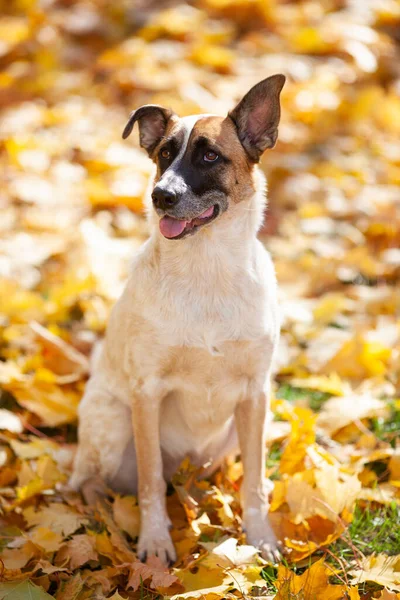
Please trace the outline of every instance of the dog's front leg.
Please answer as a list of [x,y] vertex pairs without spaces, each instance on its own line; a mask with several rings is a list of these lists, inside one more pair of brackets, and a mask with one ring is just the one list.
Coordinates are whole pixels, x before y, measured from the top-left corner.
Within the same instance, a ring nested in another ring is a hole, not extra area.
[[171,525],[166,510],[166,486],[163,476],[163,468],[160,441],[160,417],[161,399],[146,395],[141,397],[135,397],[132,406],[132,417],[137,461],[138,479],[138,493],[141,523],[138,545],[138,555],[141,560],[145,560],[150,555],[156,555],[167,565],[176,560],[176,555],[169,531]]
[[280,555],[276,538],[269,522],[268,513],[269,506],[268,497],[268,481],[265,475],[266,441],[265,432],[266,418],[269,405],[268,393],[260,391],[251,398],[245,400],[238,404],[235,412],[235,416],[244,471],[242,489],[243,515],[244,530],[246,530],[248,542],[260,549],[263,557],[268,561],[275,562],[279,559]]

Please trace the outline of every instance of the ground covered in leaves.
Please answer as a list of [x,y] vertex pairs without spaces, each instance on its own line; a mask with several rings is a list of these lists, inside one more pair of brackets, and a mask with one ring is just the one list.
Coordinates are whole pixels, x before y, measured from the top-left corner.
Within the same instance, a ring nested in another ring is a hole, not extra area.
[[[186,6],[173,3],[93,0],[1,0],[0,39],[0,232],[0,379],[1,385],[0,436],[1,538],[0,599],[66,600],[177,597],[220,598],[264,597],[277,600],[400,599],[400,308],[400,63],[399,48],[400,6],[396,0],[278,2],[274,0],[197,0]],[[228,463],[212,480],[199,483],[190,464],[184,463],[170,486],[168,500],[179,561],[168,572],[153,558],[144,566],[135,556],[139,522],[136,498],[111,495],[101,506],[85,506],[78,495],[64,491],[76,442],[76,410],[87,378],[89,350],[103,333],[110,307],[121,290],[131,254],[148,235],[140,209],[151,166],[134,139],[122,144],[120,136],[130,110],[145,102],[167,104],[182,114],[213,112],[223,114],[253,83],[277,71],[286,73],[280,141],[274,151],[266,153],[262,165],[269,178],[270,209],[262,236],[277,265],[282,313],[282,342],[276,372],[267,472],[274,482],[270,518],[286,552],[281,566],[266,565],[246,543],[241,528],[239,493],[242,474],[240,461]]]

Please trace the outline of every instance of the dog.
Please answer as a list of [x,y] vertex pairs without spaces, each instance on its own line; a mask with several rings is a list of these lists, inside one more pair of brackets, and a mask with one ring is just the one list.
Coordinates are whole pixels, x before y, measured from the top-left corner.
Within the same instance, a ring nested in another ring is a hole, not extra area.
[[198,466],[211,461],[210,473],[217,468],[228,454],[235,451],[239,442],[244,471],[242,488],[243,524],[249,543],[258,547],[266,560],[277,562],[280,549],[268,519],[269,481],[265,478],[266,434],[271,368],[280,333],[274,268],[269,255],[257,237],[266,206],[265,180],[257,166],[262,153],[276,144],[280,114],[280,93],[285,81],[284,75],[274,75],[255,85],[226,117],[198,115],[179,118],[173,111],[158,105],[145,105],[132,112],[122,136],[126,139],[138,121],[140,143],[154,163],[156,172],[148,209],[152,235],[136,254],[125,290],[111,312],[105,338],[79,409],[79,441],[70,486],[78,491],[89,479],[100,476],[111,488],[122,493],[138,494],[141,522],[137,556],[142,560],[154,553],[167,565],[177,560],[169,530],[171,525],[166,510],[166,483],[187,455]]

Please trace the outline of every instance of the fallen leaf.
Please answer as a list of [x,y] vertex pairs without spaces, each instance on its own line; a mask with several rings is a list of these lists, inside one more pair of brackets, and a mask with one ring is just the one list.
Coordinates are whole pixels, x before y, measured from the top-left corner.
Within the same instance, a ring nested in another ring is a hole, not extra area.
[[[187,597],[190,597],[190,593],[197,593],[200,597],[208,592],[219,593],[221,590],[226,591],[227,587],[223,583],[225,576],[224,571],[220,569],[209,569],[200,562],[195,569],[176,569],[175,572],[185,591]],[[179,592],[174,598],[180,597],[182,592]]]
[[282,474],[291,474],[304,470],[304,462],[307,452],[307,448],[315,442],[315,424],[316,418],[310,410],[298,407],[293,412],[291,419],[291,432],[289,436],[288,442],[285,448],[280,461],[279,469]]
[[16,548],[3,548],[1,555],[1,559],[6,569],[22,569],[31,559],[35,555],[40,554],[32,543],[28,541],[22,547]]
[[54,427],[75,421],[77,414],[77,408],[79,400],[79,396],[75,391],[63,389],[51,382],[15,382],[13,383],[4,385],[5,389],[11,392],[15,397],[20,405],[38,415],[46,426]]
[[59,549],[63,539],[63,536],[48,527],[42,526],[38,526],[33,529],[29,534],[29,539],[37,546],[49,553],[57,551]]
[[77,600],[79,595],[82,590],[84,584],[82,580],[79,571],[65,582],[62,582],[60,587],[56,595],[56,600]]
[[67,537],[76,531],[82,525],[86,523],[86,518],[81,515],[72,508],[64,504],[52,503],[36,511],[31,507],[26,508],[23,513],[29,527],[37,526],[51,530],[55,534],[60,536]]
[[75,570],[91,560],[98,561],[98,555],[95,549],[95,539],[91,536],[84,534],[75,535],[71,540],[62,545],[57,555],[57,562],[62,565],[68,562],[71,570]]
[[[361,483],[356,475],[349,477],[343,477],[343,482],[340,481],[340,476],[338,466],[328,466],[323,469],[317,469],[315,473],[316,484],[321,493],[326,506],[335,514],[339,515],[345,510],[352,512],[354,504],[361,490]],[[330,514],[327,511],[326,515]]]
[[301,594],[304,600],[342,600],[344,595],[345,588],[341,585],[333,585],[329,584],[329,578],[332,573],[324,564],[324,560],[320,559],[315,563],[301,575],[296,575],[286,567],[281,564],[278,568],[278,578],[276,584],[278,592],[274,600],[287,600],[291,594],[295,596]]
[[74,375],[78,378],[88,373],[89,365],[87,358],[81,353],[67,343],[62,339],[38,323],[39,322],[31,321],[30,326],[33,331],[42,344],[45,362],[45,366],[58,375]]
[[317,425],[327,433],[331,435],[347,425],[361,419],[370,418],[384,414],[387,409],[386,404],[382,401],[375,398],[371,394],[360,395],[352,394],[354,395],[328,399],[324,404],[317,418]]
[[129,534],[132,539],[136,538],[139,534],[140,528],[140,513],[136,498],[129,496],[122,497],[117,495],[113,503],[113,517],[117,525],[124,531]]
[[9,431],[13,433],[22,433],[23,427],[20,419],[18,415],[16,415],[10,411],[5,409],[0,409],[0,429]]
[[400,594],[396,594],[396,593],[387,589],[383,589],[381,592],[381,594],[378,598],[378,600],[397,600],[400,598]]
[[42,588],[35,585],[29,581],[22,581],[24,582],[6,583],[0,583],[0,600],[27,600],[29,597],[29,600],[49,600],[53,597],[48,594]]
[[400,481],[400,449],[398,448],[397,448],[389,460],[388,466],[390,473],[390,479]]
[[26,459],[30,459],[37,458],[45,454],[53,455],[58,451],[58,447],[56,443],[50,439],[42,439],[31,436],[27,442],[22,442],[12,438],[9,443],[13,451],[19,458]]
[[316,375],[303,378],[295,378],[291,379],[291,385],[295,387],[308,389],[323,392],[337,396],[343,396],[347,390],[347,386],[337,374],[333,372],[328,375]]
[[238,545],[238,540],[234,538],[229,538],[217,544],[209,542],[202,542],[202,544],[209,552],[208,556],[203,561],[203,565],[213,568],[217,566],[223,568],[246,565],[258,562],[258,549],[249,545]]
[[162,588],[167,589],[180,580],[174,575],[170,574],[159,558],[155,556],[150,556],[145,564],[139,561],[134,562],[130,567],[130,572],[128,584],[128,589],[131,588],[135,591],[140,587],[141,583],[147,581],[151,588],[155,589]]
[[344,377],[355,379],[361,379],[384,374],[388,368],[388,364],[391,354],[391,349],[378,342],[369,342],[360,336],[356,336],[345,343],[336,355],[324,366],[323,370],[328,373],[335,372]]
[[382,554],[368,556],[362,561],[360,566],[350,571],[349,575],[352,579],[352,583],[359,584],[367,581],[376,583],[383,586],[392,591],[400,591],[400,555],[396,556],[387,556]]
[[349,600],[361,600],[360,597],[359,593],[358,588],[357,586],[353,587],[353,586],[346,590],[349,598]]

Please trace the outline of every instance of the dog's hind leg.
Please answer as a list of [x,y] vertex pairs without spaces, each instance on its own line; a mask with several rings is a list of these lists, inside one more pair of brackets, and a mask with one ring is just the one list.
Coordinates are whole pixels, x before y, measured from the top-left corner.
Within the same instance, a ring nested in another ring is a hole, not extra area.
[[117,491],[128,493],[135,493],[137,477],[130,409],[105,390],[96,386],[90,381],[79,409],[79,444],[77,453],[75,458],[73,472],[69,484],[72,489],[79,490],[89,479],[100,477],[105,483]]

